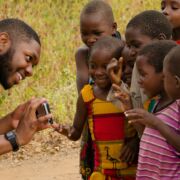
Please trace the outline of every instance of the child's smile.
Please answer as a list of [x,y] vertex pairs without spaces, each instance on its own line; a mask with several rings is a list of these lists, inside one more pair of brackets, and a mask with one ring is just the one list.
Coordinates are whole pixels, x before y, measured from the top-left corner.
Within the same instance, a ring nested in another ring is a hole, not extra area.
[[96,85],[103,89],[111,86],[111,82],[108,76],[106,68],[112,57],[110,57],[107,51],[97,51],[95,50],[92,55],[90,59],[89,67],[89,71],[90,75],[93,79]]

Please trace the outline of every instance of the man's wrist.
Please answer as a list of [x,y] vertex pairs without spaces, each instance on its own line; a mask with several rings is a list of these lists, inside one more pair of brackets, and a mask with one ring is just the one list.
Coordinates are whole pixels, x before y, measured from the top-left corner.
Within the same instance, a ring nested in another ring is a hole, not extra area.
[[19,149],[19,145],[17,141],[16,134],[14,131],[10,131],[6,133],[5,134],[4,136],[6,140],[8,140],[12,147],[13,151],[18,151]]

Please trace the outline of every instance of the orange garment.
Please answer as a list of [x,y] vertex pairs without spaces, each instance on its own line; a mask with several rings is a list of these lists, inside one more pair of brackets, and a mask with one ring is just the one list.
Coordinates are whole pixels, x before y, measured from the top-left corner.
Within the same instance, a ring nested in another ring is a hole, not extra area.
[[94,155],[94,172],[92,176],[96,173],[99,172],[108,177],[122,179],[123,176],[135,176],[136,168],[135,166],[130,167],[127,163],[122,162],[119,157],[120,153],[125,137],[133,137],[136,133],[135,129],[131,126],[126,124],[124,113],[110,102],[99,99],[94,96],[93,91],[93,86],[87,84],[81,91],[83,99],[87,107],[88,111],[88,122],[93,145]]

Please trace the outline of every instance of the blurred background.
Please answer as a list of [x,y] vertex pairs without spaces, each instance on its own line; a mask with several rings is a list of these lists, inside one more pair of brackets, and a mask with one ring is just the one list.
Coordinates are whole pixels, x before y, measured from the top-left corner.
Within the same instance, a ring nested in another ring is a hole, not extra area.
[[[0,18],[18,18],[23,20],[35,29],[40,35],[42,45],[41,58],[39,65],[34,68],[33,77],[28,78],[19,85],[12,88],[11,90],[5,91],[1,88],[0,99],[0,112],[1,116],[4,115],[12,110],[19,104],[29,99],[33,96],[40,97],[44,97],[48,99],[52,112],[57,121],[70,123],[73,119],[77,95],[75,73],[76,75],[75,60],[74,55],[77,48],[82,45],[79,28],[79,18],[80,12],[83,7],[89,0],[0,0]],[[106,0],[112,7],[115,19],[118,25],[118,29],[123,36],[126,25],[132,17],[143,10],[152,9],[160,10],[160,0]]]

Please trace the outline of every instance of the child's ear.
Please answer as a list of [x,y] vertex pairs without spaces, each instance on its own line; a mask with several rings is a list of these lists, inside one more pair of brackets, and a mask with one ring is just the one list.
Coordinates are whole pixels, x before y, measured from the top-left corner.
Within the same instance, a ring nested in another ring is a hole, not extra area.
[[179,89],[180,89],[180,78],[178,76],[174,76],[176,83],[176,88]]
[[160,33],[157,38],[159,40],[166,40],[167,38],[165,34],[164,33]]
[[112,27],[113,29],[113,34],[115,34],[117,30],[117,24],[118,23],[114,22]]

